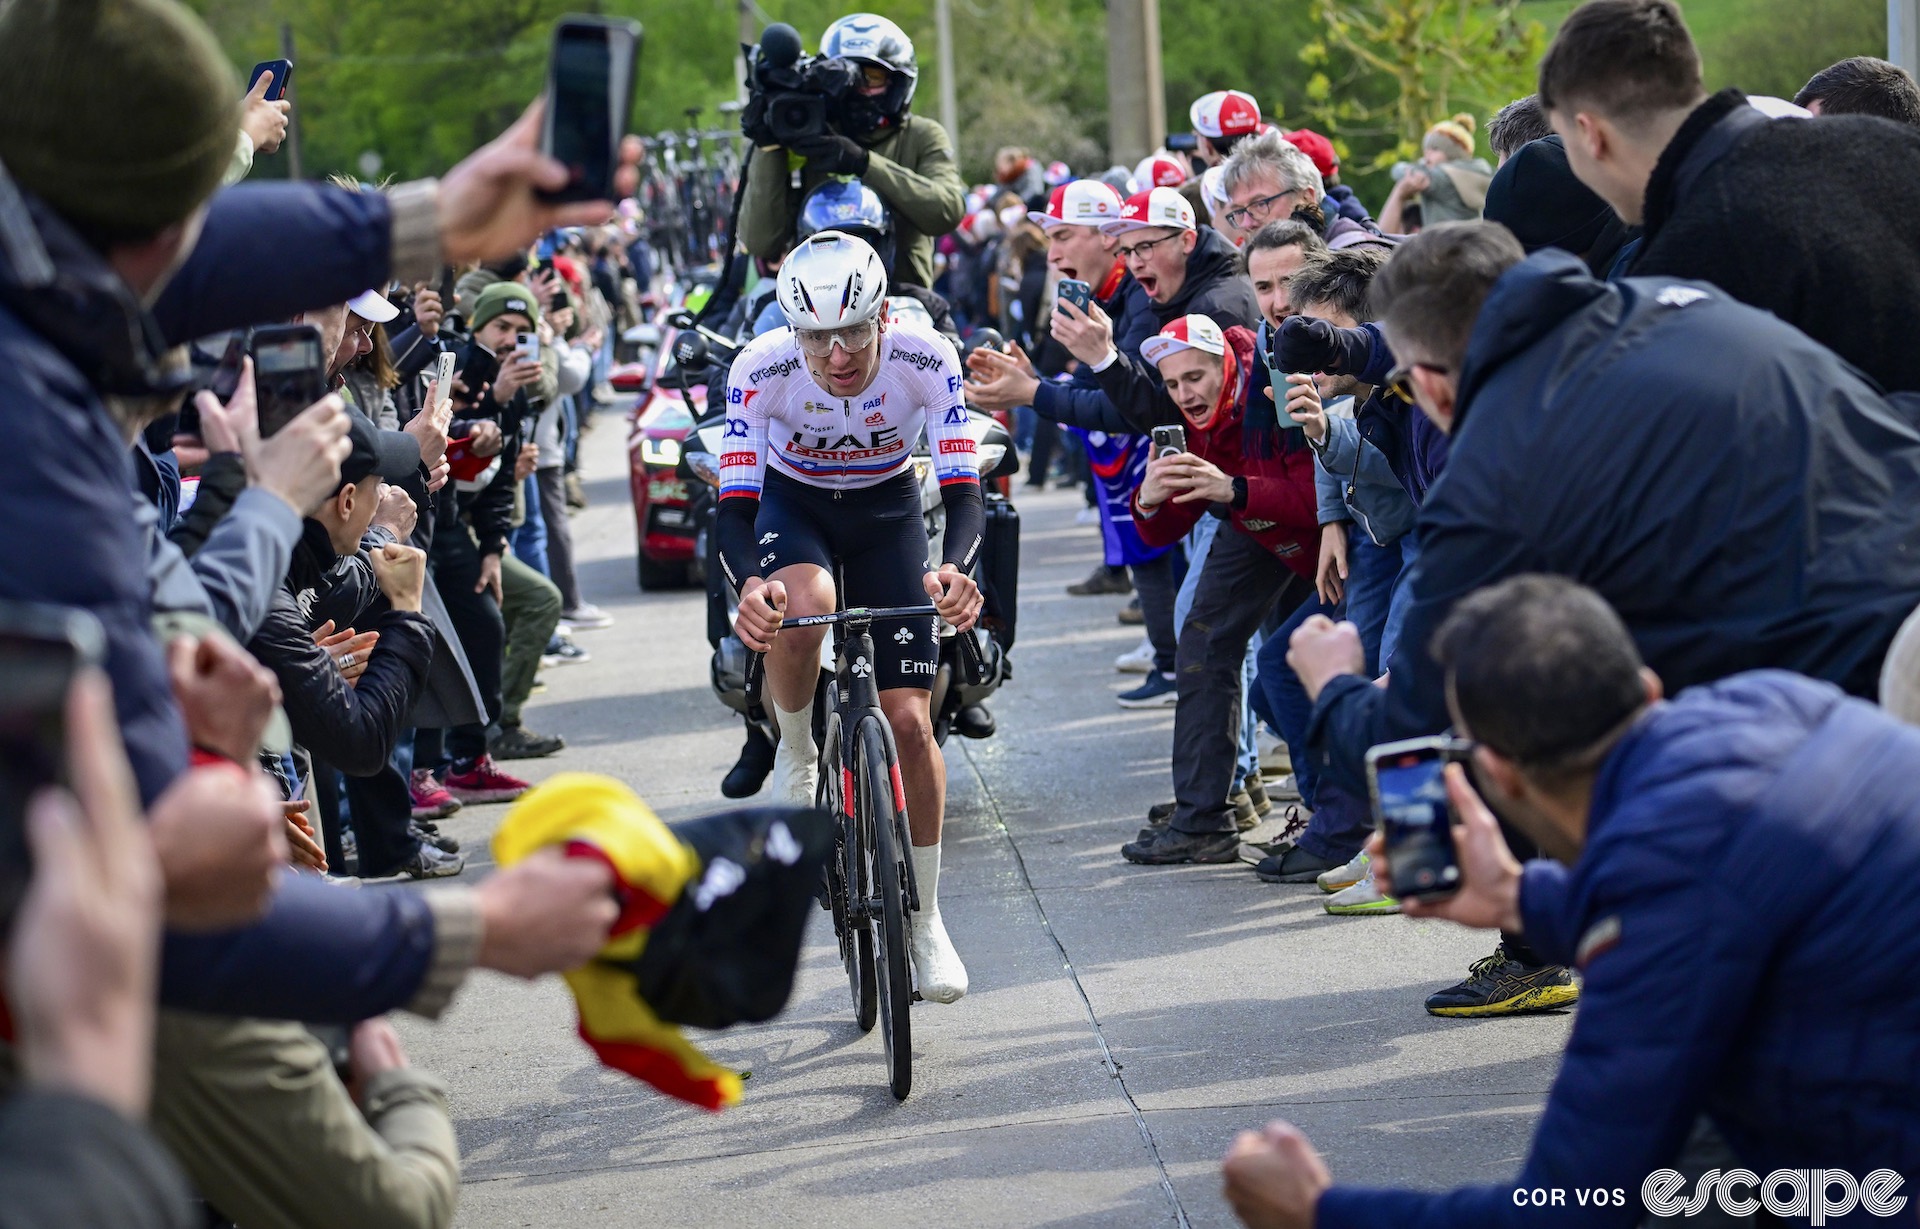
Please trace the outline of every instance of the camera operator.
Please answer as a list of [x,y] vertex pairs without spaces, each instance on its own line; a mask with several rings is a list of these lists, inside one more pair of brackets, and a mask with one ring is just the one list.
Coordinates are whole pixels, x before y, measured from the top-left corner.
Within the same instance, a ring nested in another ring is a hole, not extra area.
[[934,278],[934,239],[956,228],[963,214],[965,188],[956,168],[950,135],[935,121],[908,113],[918,76],[912,42],[894,22],[871,14],[853,14],[831,24],[821,39],[821,58],[772,72],[782,75],[800,73],[803,87],[821,72],[819,65],[847,65],[860,73],[860,85],[828,107],[821,129],[801,136],[780,129],[791,108],[777,105],[798,91],[770,90],[767,66],[782,27],[770,27],[755,64],[753,94],[742,116],[742,131],[757,146],[748,165],[748,183],[739,218],[739,241],[749,252],[766,259],[780,258],[793,246],[795,226],[804,197],[830,176],[854,176],[881,195],[894,215],[898,248],[897,281],[930,288]]

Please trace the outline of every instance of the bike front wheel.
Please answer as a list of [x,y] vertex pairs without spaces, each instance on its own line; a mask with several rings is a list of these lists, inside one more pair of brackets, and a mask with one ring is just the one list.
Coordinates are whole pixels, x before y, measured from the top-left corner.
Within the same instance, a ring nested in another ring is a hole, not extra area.
[[912,1059],[909,1013],[913,993],[908,954],[906,872],[896,827],[901,801],[897,793],[898,778],[885,730],[876,716],[861,722],[856,745],[856,827],[869,864],[879,1020],[887,1061],[890,1089],[897,1100],[903,1100],[911,1093]]

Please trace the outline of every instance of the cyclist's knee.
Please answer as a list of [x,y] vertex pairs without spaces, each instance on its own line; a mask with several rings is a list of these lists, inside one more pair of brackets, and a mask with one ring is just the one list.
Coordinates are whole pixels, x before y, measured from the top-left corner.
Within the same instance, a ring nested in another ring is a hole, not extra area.
[[933,741],[931,720],[926,692],[909,689],[891,689],[881,693],[882,708],[893,731],[896,744],[904,754],[909,746],[931,745]]
[[781,583],[785,588],[787,596],[787,618],[831,613],[837,608],[831,574],[814,564],[794,564],[780,569],[767,579]]

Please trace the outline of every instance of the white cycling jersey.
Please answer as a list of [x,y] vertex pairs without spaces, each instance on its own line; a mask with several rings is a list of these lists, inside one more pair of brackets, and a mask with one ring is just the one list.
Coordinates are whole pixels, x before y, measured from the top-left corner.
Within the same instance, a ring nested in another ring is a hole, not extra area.
[[952,342],[929,326],[908,319],[888,322],[880,339],[882,358],[876,380],[859,396],[845,399],[828,394],[813,380],[791,328],[777,329],[755,338],[731,366],[720,464],[720,498],[760,496],[767,464],[796,480],[824,489],[847,490],[874,486],[907,470],[924,426],[939,483],[978,482],[976,443],[969,431],[958,356]]

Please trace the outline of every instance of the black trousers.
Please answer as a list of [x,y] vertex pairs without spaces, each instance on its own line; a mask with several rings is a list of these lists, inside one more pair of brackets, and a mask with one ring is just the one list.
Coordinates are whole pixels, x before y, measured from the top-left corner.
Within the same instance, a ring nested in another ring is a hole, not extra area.
[[[478,548],[465,524],[457,518],[444,518],[436,526],[430,555],[435,581],[471,667],[485,708],[488,725],[498,721],[502,707],[501,681],[506,635],[501,609],[489,592],[475,592],[482,563]],[[423,729],[416,734],[415,767],[438,769],[448,758],[470,761],[487,753],[487,726],[475,723],[443,731]]]
[[1305,591],[1291,587],[1296,575],[1277,556],[1237,529],[1222,525],[1203,564],[1186,623],[1180,631],[1176,659],[1177,698],[1172,760],[1176,807],[1170,826],[1189,835],[1235,832],[1233,813],[1227,802],[1239,749],[1243,662],[1249,641],[1284,594],[1296,604]]

